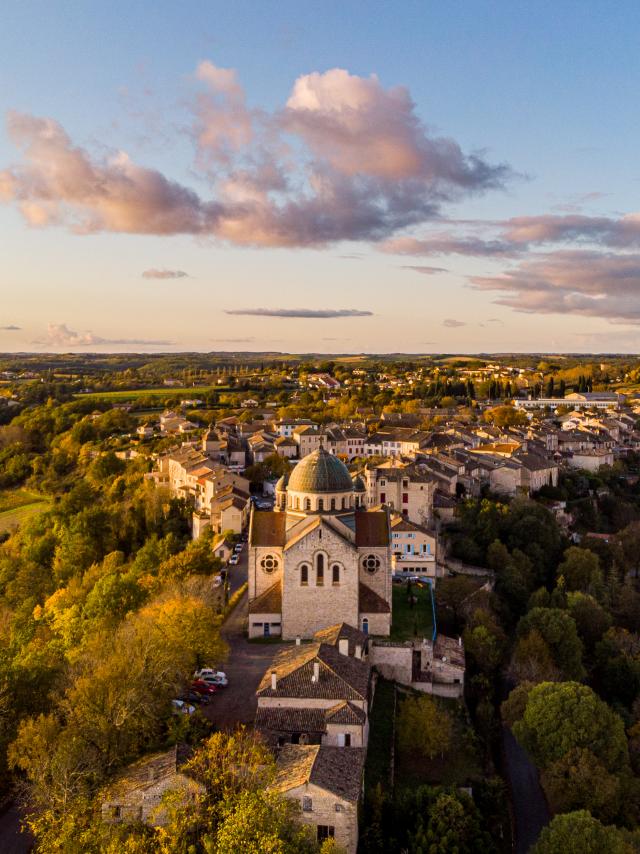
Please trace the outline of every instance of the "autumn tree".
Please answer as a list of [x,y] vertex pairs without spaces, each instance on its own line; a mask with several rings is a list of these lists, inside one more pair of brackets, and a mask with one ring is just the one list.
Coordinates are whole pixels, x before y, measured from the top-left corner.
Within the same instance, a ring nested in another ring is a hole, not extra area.
[[634,854],[638,847],[616,827],[603,825],[585,809],[555,816],[551,823],[543,829],[537,842],[531,850],[531,854],[604,854]]

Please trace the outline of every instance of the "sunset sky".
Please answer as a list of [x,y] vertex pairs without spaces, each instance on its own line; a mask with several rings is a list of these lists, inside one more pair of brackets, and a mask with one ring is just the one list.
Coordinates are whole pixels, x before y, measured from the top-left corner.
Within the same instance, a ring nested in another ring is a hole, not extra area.
[[119,351],[258,350],[340,352],[640,351],[640,49],[640,5],[636,2],[328,2],[43,2],[3,0],[0,24],[0,234],[1,258],[0,351]]

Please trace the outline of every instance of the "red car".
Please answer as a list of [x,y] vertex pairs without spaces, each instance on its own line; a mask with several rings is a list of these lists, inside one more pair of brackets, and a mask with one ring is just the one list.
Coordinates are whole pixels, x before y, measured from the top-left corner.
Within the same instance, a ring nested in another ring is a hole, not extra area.
[[204,695],[210,695],[215,694],[218,690],[216,686],[208,683],[203,680],[198,679],[191,682],[191,690],[199,694]]

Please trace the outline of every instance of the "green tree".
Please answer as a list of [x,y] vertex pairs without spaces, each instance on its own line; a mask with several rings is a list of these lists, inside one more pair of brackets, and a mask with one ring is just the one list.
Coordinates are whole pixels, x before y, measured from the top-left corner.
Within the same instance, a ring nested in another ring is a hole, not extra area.
[[449,750],[452,734],[452,721],[446,710],[440,708],[435,700],[428,695],[422,694],[415,697],[408,697],[402,701],[398,721],[398,742],[401,750],[408,754],[413,752],[431,760],[438,754],[443,755]]
[[569,592],[578,590],[587,593],[602,593],[603,580],[599,557],[593,552],[587,549],[572,546],[565,551],[563,560],[558,567],[557,572],[558,578],[564,578],[566,588]]
[[582,663],[582,644],[578,636],[575,622],[567,612],[556,608],[534,608],[521,618],[518,624],[517,631],[518,640],[524,638],[535,630],[545,642],[562,677],[566,679],[583,679],[585,672]]
[[517,739],[530,754],[537,765],[542,769],[561,759],[572,749],[589,749],[608,771],[614,771],[628,767],[628,753],[624,727],[620,717],[588,687],[574,682],[553,683],[546,682],[535,686],[529,691],[523,716],[513,724],[512,729]]
[[597,818],[610,821],[615,818],[619,808],[620,788],[619,779],[607,770],[587,748],[574,748],[559,759],[548,766],[541,774],[541,782],[548,800],[554,812],[569,812],[573,810],[586,808]]
[[631,842],[626,840],[622,831],[612,826],[605,826],[585,810],[581,810],[556,816],[548,826],[544,828],[536,844],[531,850],[531,854],[604,854],[632,854],[637,849]]

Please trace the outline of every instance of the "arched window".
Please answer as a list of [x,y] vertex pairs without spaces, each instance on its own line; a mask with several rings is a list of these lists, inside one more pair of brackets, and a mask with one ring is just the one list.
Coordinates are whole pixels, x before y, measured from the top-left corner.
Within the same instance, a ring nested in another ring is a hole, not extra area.
[[304,509],[308,511],[311,509],[311,502],[309,498],[308,497],[304,499]]
[[370,554],[363,559],[362,564],[364,569],[371,574],[374,574],[379,568],[381,564],[379,557],[374,554]]
[[367,617],[362,618],[362,630],[364,634],[368,634],[369,628],[369,621]]
[[266,555],[261,561],[261,566],[263,570],[267,573],[271,573],[278,568],[278,562],[277,558],[273,555]]
[[317,586],[324,586],[324,556],[322,553],[318,553],[316,557],[316,582]]
[[318,511],[323,511],[324,509],[324,502],[322,498],[320,498],[319,500],[318,498],[317,507]]
[[334,564],[332,567],[332,585],[336,586],[340,584],[340,568],[338,564]]
[[295,499],[295,509],[298,510],[300,505],[299,504],[299,499],[297,496]]
[[300,569],[300,586],[308,586],[308,569],[309,569],[307,565],[302,565]]
[[344,496],[342,499],[342,508],[343,510],[346,509],[346,499]]
[[331,510],[335,510],[336,508],[336,500],[335,498],[331,498],[330,507]]

